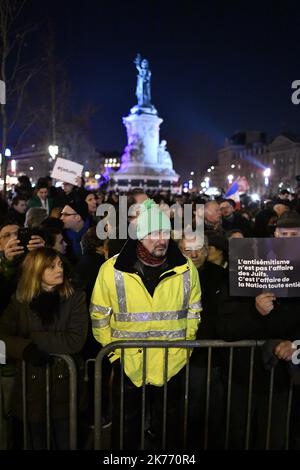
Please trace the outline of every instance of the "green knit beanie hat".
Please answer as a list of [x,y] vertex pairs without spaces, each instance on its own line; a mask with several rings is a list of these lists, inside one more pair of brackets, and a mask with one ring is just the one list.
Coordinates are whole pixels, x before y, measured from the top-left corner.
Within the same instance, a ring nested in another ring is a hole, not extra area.
[[140,240],[144,238],[149,234],[153,232],[164,230],[165,231],[171,231],[171,225],[169,217],[165,213],[161,211],[156,203],[151,199],[147,199],[141,204],[140,213],[137,219],[137,239]]

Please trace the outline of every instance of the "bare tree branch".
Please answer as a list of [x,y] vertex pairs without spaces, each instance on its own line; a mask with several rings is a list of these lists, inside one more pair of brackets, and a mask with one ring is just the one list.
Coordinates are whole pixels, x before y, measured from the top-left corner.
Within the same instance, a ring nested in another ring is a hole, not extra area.
[[17,141],[15,145],[17,149],[19,147],[20,143],[26,134],[38,119],[39,115],[37,112],[28,123],[27,125],[19,135]]
[[[0,151],[4,154],[10,132],[18,122],[21,113],[24,106],[24,99],[25,93],[31,81],[41,70],[41,65],[37,66],[36,62],[31,65],[23,62],[23,55],[25,43],[28,36],[36,29],[36,25],[26,25],[21,28],[17,26],[19,19],[27,0],[0,0],[0,78],[6,83],[7,95],[7,105],[1,105],[1,133],[2,135]],[[30,118],[26,123],[23,129],[18,136],[19,143],[36,119]],[[2,162],[1,175],[4,180],[4,185],[3,192],[6,193],[6,179],[7,163],[5,158]]]

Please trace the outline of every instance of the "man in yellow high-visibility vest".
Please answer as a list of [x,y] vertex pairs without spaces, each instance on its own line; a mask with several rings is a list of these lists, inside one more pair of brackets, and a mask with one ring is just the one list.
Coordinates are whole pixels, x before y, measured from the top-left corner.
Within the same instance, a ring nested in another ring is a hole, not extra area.
[[[200,320],[201,304],[201,292],[198,273],[192,261],[183,256],[176,244],[170,237],[171,226],[168,216],[160,210],[154,201],[147,199],[141,206],[141,210],[136,222],[137,240],[129,239],[119,254],[105,262],[100,269],[91,300],[91,314],[93,333],[95,337],[103,346],[117,340],[157,340],[170,341],[195,339]],[[140,441],[141,386],[143,382],[143,350],[127,348],[124,357],[125,384],[124,429],[125,448],[137,448]],[[180,393],[187,357],[186,349],[180,348],[170,348],[168,352],[168,367],[167,372],[168,388],[167,427],[170,445],[177,445],[180,432],[180,417],[183,410],[180,406]],[[157,437],[161,437],[165,354],[164,348],[147,349],[146,379],[147,391],[151,404],[151,426]],[[117,445],[119,421],[117,419],[120,399],[116,399],[120,392],[120,367],[114,367],[113,395],[114,399],[113,430],[114,445]],[[108,356],[110,361],[119,364],[120,350],[116,350]]]

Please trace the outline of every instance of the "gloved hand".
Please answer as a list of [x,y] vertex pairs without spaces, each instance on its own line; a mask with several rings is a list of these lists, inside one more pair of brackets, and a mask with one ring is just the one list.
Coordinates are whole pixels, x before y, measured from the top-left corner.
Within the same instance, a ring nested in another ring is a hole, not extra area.
[[52,357],[47,353],[39,349],[36,344],[32,342],[28,344],[25,348],[23,352],[23,358],[24,360],[32,365],[37,367],[44,366],[47,364],[51,364],[53,361],[52,362]]
[[262,355],[262,360],[264,367],[266,370],[270,370],[278,364],[279,359],[275,356],[274,351],[276,347],[279,343],[283,341],[284,340],[266,340],[261,349]]

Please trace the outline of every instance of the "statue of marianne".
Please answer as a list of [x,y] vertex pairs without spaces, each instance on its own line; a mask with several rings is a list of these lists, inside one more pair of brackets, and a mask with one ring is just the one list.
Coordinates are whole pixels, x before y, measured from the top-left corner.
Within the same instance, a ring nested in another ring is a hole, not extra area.
[[151,72],[149,68],[149,64],[147,59],[141,59],[141,55],[137,53],[137,56],[134,61],[135,64],[138,71],[137,80],[136,94],[138,101],[138,105],[146,107],[151,105],[151,88],[150,84],[151,76]]

